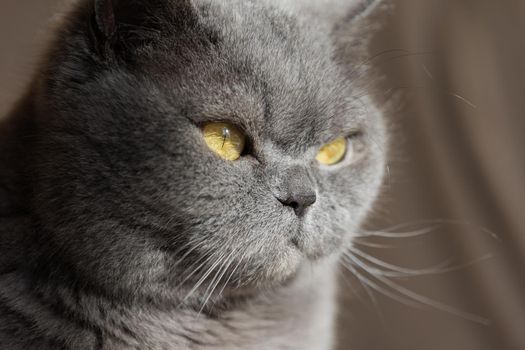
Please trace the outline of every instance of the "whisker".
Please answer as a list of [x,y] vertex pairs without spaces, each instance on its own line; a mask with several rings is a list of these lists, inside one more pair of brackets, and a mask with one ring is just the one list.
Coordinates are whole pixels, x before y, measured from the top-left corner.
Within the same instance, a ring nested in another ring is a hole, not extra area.
[[402,232],[380,231],[362,231],[357,237],[372,237],[395,238],[412,238],[426,235],[433,232],[437,227],[437,225],[430,227],[408,232]]
[[421,304],[407,298],[398,295],[389,290],[382,287],[365,276],[357,271],[357,269],[348,261],[342,265],[359,279],[359,280],[380,293],[398,302],[408,306],[420,309],[424,309]]
[[353,243],[357,245],[363,246],[371,248],[382,249],[393,249],[398,248],[398,247],[394,245],[382,244],[370,242],[368,242],[358,239],[361,237],[356,237],[353,239]]
[[394,53],[401,53],[401,54],[389,57],[388,58],[389,60],[407,57],[416,57],[435,54],[436,53],[431,51],[423,52],[411,52],[406,49],[387,49],[371,56],[363,61],[354,68],[349,73],[352,78],[357,73],[364,67],[376,60],[384,57],[389,54]]
[[[486,227],[470,222],[466,220],[442,219],[428,219],[426,220],[418,220],[406,223],[395,225],[378,231],[376,232],[386,232],[392,234],[394,231],[409,227],[424,225],[431,225],[431,231],[444,226],[460,226],[471,227],[481,231],[482,233],[486,234],[496,241],[502,241],[501,237],[497,234]],[[377,231],[365,231],[367,233],[372,233]]]
[[191,273],[186,276],[180,284],[181,285],[182,285],[186,282],[196,273],[206,265],[213,257],[213,253],[211,256],[205,255],[203,255],[188,267],[191,268],[194,266],[198,263],[202,261],[202,263],[194,269]]
[[[400,278],[419,277],[423,276],[440,275],[452,272],[461,270],[480,263],[494,258],[494,255],[490,254],[486,254],[486,255],[459,265],[445,267],[450,264],[451,259],[433,267],[423,269],[419,270],[404,269],[408,271],[402,271],[392,272],[380,270],[373,267],[368,267],[372,270],[369,272],[376,271],[381,275],[387,277]],[[385,262],[381,261],[385,265],[398,267],[394,265],[391,265]],[[362,260],[358,259],[364,264],[365,264]],[[375,262],[368,260],[373,263]]]
[[[386,329],[386,324],[384,315],[379,306],[378,300],[372,293],[368,286],[362,282],[363,281],[355,276],[357,280],[369,298],[372,304],[375,311],[385,327]],[[347,279],[346,274],[342,271],[338,269],[338,271],[346,284],[351,290],[354,296],[355,295],[363,305],[368,305],[369,303],[363,300],[361,294],[354,287],[353,283]]]
[[360,279],[358,279],[363,288],[369,297],[373,304],[377,314],[384,329],[387,330],[391,328],[387,326],[386,318],[385,315],[381,309],[378,301],[376,297],[371,289],[368,285],[363,283]]
[[[447,260],[435,266],[427,268],[419,269],[414,269],[406,268],[388,263],[363,252],[358,249],[350,248],[352,253],[359,256],[376,265],[390,270],[397,273],[390,273],[381,270],[377,270],[386,276],[389,275],[392,277],[401,277],[418,276],[425,275],[442,273],[445,267],[449,265],[452,259],[447,259]],[[364,264],[359,258],[359,260]]]
[[396,59],[408,57],[420,57],[424,56],[435,55],[436,53],[436,51],[422,51],[420,52],[409,52],[390,57],[389,59]]
[[219,292],[218,296],[222,295],[222,294],[233,276],[236,272],[240,266],[244,259],[246,254],[247,254],[247,250],[245,250],[245,251],[241,257],[240,256],[239,260],[237,264],[234,268],[225,282],[222,288]]
[[185,260],[193,252],[197,249],[204,245],[207,241],[203,240],[197,244],[196,245],[194,241],[189,241],[178,249],[177,251],[180,252],[184,249],[191,245],[192,247],[180,258],[176,261],[175,261],[174,265],[177,266]]
[[[222,256],[218,258],[220,259],[216,259],[215,263],[210,267],[208,269],[201,277],[194,286],[187,294],[183,301],[184,302],[191,296],[195,293],[195,292],[202,284],[208,277],[218,265],[222,262],[223,256]],[[213,254],[207,258],[201,266],[203,266],[207,264],[213,257],[214,259],[214,255]],[[200,269],[200,267],[193,271],[195,272]]]
[[421,66],[426,75],[432,80],[434,80],[434,77],[433,76],[425,64],[422,63]]
[[463,102],[473,109],[478,109],[478,106],[470,100],[463,96],[457,93],[434,86],[430,87],[426,85],[414,85],[412,86],[399,86],[390,88],[385,91],[383,95],[389,95],[393,92],[403,90],[421,89],[428,88],[441,93],[445,95],[451,96]]
[[475,109],[479,108],[472,102],[466,98],[465,97],[453,92],[449,91],[445,91],[448,95],[452,96],[464,102],[468,105],[474,109]]
[[[212,295],[214,291],[217,287],[229,267],[233,261],[231,258],[235,251],[233,249],[232,251],[224,260],[210,284],[210,285],[207,289],[204,295],[207,296],[204,301],[199,311],[199,315],[200,314],[208,302]],[[209,294],[208,292],[209,289]]]
[[[454,315],[473,322],[485,325],[490,325],[491,321],[478,315],[477,315],[459,310],[446,304],[424,296],[404,287],[400,284],[396,283],[385,277],[371,274],[376,279],[385,285],[398,293],[404,297],[408,298],[422,306],[429,307]],[[350,259],[350,261],[354,263],[365,271],[367,271],[367,266],[363,264],[352,256],[347,255],[346,257]]]

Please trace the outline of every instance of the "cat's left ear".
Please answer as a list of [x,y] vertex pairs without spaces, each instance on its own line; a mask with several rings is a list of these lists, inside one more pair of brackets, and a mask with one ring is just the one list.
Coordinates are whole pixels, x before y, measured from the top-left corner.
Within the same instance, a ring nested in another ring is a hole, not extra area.
[[171,30],[178,30],[190,23],[193,18],[193,9],[192,0],[91,0],[92,10],[90,29],[92,39],[96,52],[105,58],[115,55],[122,54],[139,46],[152,41]]
[[113,1],[111,0],[95,0],[94,5],[94,15],[93,20],[96,22],[94,23],[99,35],[103,36],[104,40],[110,38],[115,32],[115,17]]
[[114,5],[112,0],[94,0],[94,8],[92,18],[91,16],[90,30],[93,43],[98,54],[102,56],[106,56],[110,48],[111,42],[116,33],[116,23],[114,9]]

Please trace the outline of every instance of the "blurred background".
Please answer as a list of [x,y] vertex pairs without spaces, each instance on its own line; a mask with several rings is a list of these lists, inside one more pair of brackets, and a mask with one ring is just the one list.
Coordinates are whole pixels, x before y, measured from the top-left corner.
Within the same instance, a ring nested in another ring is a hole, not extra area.
[[[393,0],[396,7],[376,16],[384,25],[373,40],[370,62],[384,77],[377,81],[376,99],[387,107],[387,116],[391,131],[391,153],[384,193],[368,225],[356,242],[352,256],[346,259],[349,271],[345,272],[341,284],[341,303],[339,329],[339,349],[396,350],[506,350],[525,349],[525,153],[525,39],[525,0]],[[46,33],[66,0],[2,0],[0,7],[0,116],[7,112],[27,83],[46,40]]]

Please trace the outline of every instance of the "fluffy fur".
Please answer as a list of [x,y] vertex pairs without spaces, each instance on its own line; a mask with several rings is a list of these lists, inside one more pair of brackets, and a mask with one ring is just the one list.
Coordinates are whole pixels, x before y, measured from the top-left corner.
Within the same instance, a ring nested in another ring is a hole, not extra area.
[[[30,91],[0,127],[0,345],[6,349],[329,349],[332,345],[337,260],[375,198],[382,179],[385,137],[381,117],[361,88],[364,37],[356,34],[373,2],[312,1],[180,0],[119,1],[82,1],[68,14]],[[236,123],[248,136],[249,148],[240,161],[226,162],[207,149],[200,132],[201,123],[215,120]],[[351,136],[356,156],[328,169],[315,163],[315,154],[322,145],[340,136]],[[317,199],[302,217],[276,199],[280,194],[300,191],[315,192]]]

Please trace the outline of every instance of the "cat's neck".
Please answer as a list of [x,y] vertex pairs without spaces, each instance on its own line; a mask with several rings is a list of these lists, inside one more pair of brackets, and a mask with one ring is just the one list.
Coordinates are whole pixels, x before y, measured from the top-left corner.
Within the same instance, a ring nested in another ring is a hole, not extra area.
[[[179,344],[179,348],[204,349],[268,349],[287,348],[292,346],[303,349],[328,349],[332,339],[335,284],[333,265],[314,271],[304,271],[289,285],[253,295],[249,298],[233,305],[232,307],[215,310],[211,307],[206,312],[193,309],[153,310],[147,309],[137,313],[133,312],[126,323],[134,334],[154,334],[151,338],[144,341],[139,347],[168,348],[170,344]],[[120,340],[133,344],[133,337]],[[152,328],[158,332],[149,333]]]
[[[80,344],[103,344],[102,349],[127,349],[131,348],[150,349],[180,348],[197,349],[264,349],[285,348],[292,343],[302,349],[328,349],[331,343],[333,328],[336,261],[332,261],[314,269],[305,268],[290,284],[255,294],[228,307],[211,307],[201,310],[184,306],[163,308],[146,303],[129,304],[116,299],[110,300],[105,297],[54,285],[32,285],[30,280],[14,273],[3,275],[0,281],[3,297],[13,309],[19,307],[37,322],[39,327],[62,342],[78,342],[75,348],[83,349]],[[20,307],[22,304],[30,307]]]

